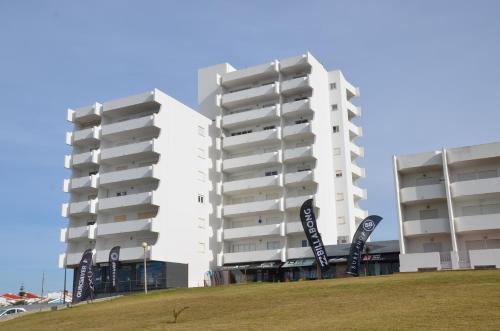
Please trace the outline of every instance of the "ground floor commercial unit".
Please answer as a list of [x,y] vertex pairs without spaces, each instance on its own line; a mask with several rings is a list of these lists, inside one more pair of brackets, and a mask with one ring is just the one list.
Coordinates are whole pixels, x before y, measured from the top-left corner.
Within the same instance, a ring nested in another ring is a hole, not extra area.
[[[311,249],[304,251],[303,255],[285,262],[277,261],[269,261],[257,263],[253,263],[226,265],[221,268],[218,281],[226,283],[263,282],[281,282],[305,280],[311,280],[320,278],[338,278],[349,277],[345,274],[350,246],[349,244],[341,244],[339,245],[327,245],[326,250],[329,257],[330,267],[328,271],[323,273],[318,277],[318,269]],[[399,243],[395,240],[390,241],[380,241],[367,243],[367,248],[363,256],[360,271],[360,276],[365,276],[391,274],[399,271]]]
[[500,268],[500,142],[447,149],[394,157],[394,169],[397,205],[400,230],[401,271],[494,268]]

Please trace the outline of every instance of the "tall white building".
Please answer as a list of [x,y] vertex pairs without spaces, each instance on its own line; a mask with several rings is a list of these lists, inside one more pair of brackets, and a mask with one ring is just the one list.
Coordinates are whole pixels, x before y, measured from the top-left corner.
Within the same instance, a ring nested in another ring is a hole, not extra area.
[[60,266],[73,268],[77,266],[85,249],[94,249],[94,262],[97,266],[97,281],[100,276],[104,283],[109,253],[112,247],[121,246],[120,257],[121,269],[119,276],[122,289],[142,287],[143,271],[141,262],[144,256],[143,242],[147,243],[146,257],[151,264],[148,268],[148,282],[151,287],[180,286],[202,286],[205,273],[213,256],[209,244],[210,231],[209,218],[211,207],[208,200],[210,185],[208,174],[210,163],[208,156],[211,141],[208,130],[211,120],[158,90],[154,90],[142,94],[68,111],[68,120],[74,124],[74,129],[66,135],[66,141],[72,148],[72,154],[65,157],[65,167],[70,170],[70,178],[64,181],[64,191],[69,193],[69,202],[62,205],[62,216],[68,218],[68,226],[61,230],[61,240],[67,243],[67,251],[58,258]]
[[366,190],[356,186],[357,180],[364,177],[364,170],[356,164],[356,159],[363,156],[363,149],[353,142],[362,134],[362,129],[353,122],[362,112],[350,102],[360,91],[347,82],[340,71],[328,71],[310,53],[239,70],[226,63],[198,70],[198,97],[200,112],[212,120],[211,133],[213,138],[211,179],[213,183],[210,199],[214,206],[210,222],[216,232],[211,243],[217,254],[217,266],[240,264],[252,262],[283,261],[312,256],[298,216],[299,208],[306,199],[313,198],[317,211],[318,226],[325,244],[349,243],[358,223],[368,214],[357,205],[359,201],[366,198]]
[[420,269],[449,269],[472,268],[490,266],[500,268],[500,142],[441,150],[417,154],[394,157],[394,171],[398,216],[400,228],[400,271],[416,271]]

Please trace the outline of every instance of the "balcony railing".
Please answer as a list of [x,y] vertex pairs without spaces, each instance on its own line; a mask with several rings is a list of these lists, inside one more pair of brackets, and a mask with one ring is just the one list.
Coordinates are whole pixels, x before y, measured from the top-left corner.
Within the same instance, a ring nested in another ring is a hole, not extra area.
[[455,231],[458,233],[465,233],[477,231],[500,230],[500,213],[496,213],[494,214],[485,214],[481,215],[465,216],[455,217]]
[[70,168],[76,168],[83,167],[94,166],[99,164],[99,151],[97,150],[87,152],[78,154],[68,155],[65,156],[65,167],[69,169]]
[[105,125],[102,126],[102,137],[111,138],[117,138],[149,133],[154,134],[159,132],[159,128],[156,121],[157,115],[153,114],[151,115],[142,117],[114,123]]
[[275,250],[264,250],[244,252],[224,253],[224,263],[235,263],[250,262],[273,261],[277,261],[281,260],[281,249]]
[[349,101],[347,101],[347,107],[349,120],[353,119],[352,118],[357,116],[357,117],[361,116],[362,112],[361,113],[361,108],[354,105]]
[[[122,262],[143,261],[145,254],[143,246],[137,246],[135,247],[120,247],[120,253],[119,260]],[[104,263],[109,261],[109,253],[111,249],[110,247],[109,249],[105,249],[97,250],[96,255],[96,263]],[[146,259],[150,260],[152,256],[154,248],[153,246],[148,246],[146,250]]]
[[351,164],[351,169],[353,176],[354,180],[360,179],[361,178],[365,178],[365,169],[360,167],[355,164]]
[[87,176],[68,179],[65,179],[63,185],[63,192],[94,192],[97,190],[99,175],[90,175],[92,176]]
[[225,229],[223,233],[224,240],[233,240],[245,238],[261,237],[272,236],[279,236],[281,231],[280,232],[281,224],[271,224],[269,225],[262,225],[246,227],[235,228]]
[[255,82],[278,77],[278,65],[275,61],[274,62],[268,63],[234,71],[226,73],[222,75],[221,83],[222,87],[231,88],[244,85]]
[[404,173],[404,172],[421,171],[429,169],[438,169],[442,168],[442,156],[440,152],[427,152],[418,154],[398,156],[397,159],[398,170]]
[[290,186],[302,185],[303,184],[310,183],[314,182],[314,172],[311,170],[307,171],[305,171],[290,173],[285,174],[285,185]]
[[224,205],[223,212],[224,216],[239,216],[256,214],[265,212],[282,211],[282,199],[274,199],[270,200],[267,200],[251,202],[228,205]]
[[69,145],[79,146],[82,145],[95,143],[99,141],[100,137],[100,127],[93,127],[66,133],[66,143]]
[[71,122],[77,122],[84,123],[99,120],[101,116],[102,110],[102,104],[96,103],[93,105],[76,109],[68,109],[67,114],[67,120]]
[[254,178],[233,181],[225,182],[223,184],[223,192],[226,194],[233,194],[240,193],[246,191],[252,191],[260,189],[266,189],[279,187],[283,185],[281,175],[276,175],[274,176],[269,176]]
[[300,78],[296,78],[282,82],[281,87],[281,93],[284,95],[289,95],[306,92],[306,91],[310,91],[312,88],[310,81],[308,77],[298,77]]
[[279,112],[278,107],[274,106],[257,109],[245,111],[233,114],[225,115],[222,121],[223,128],[228,129],[249,125],[262,122],[275,120],[279,118]]
[[155,140],[149,140],[141,142],[102,149],[101,154],[101,161],[107,163],[120,162],[130,158],[146,157],[151,156],[158,154],[157,148],[155,148]]
[[280,71],[285,73],[301,71],[310,67],[311,67],[311,63],[308,54],[306,54],[302,55],[296,56],[281,60],[279,64]]
[[492,177],[494,178],[489,178],[473,180],[454,182],[451,186],[451,193],[454,198],[460,197],[488,195],[494,195],[492,194],[500,195],[500,177]]
[[61,242],[64,242],[80,240],[91,240],[95,239],[96,224],[91,225],[76,227],[62,228],[60,236]]
[[99,210],[109,210],[121,208],[134,207],[139,206],[158,205],[155,201],[153,192],[146,192],[142,193],[120,196],[100,199],[99,204]]
[[289,102],[282,105],[282,112],[283,116],[288,117],[293,117],[303,115],[308,115],[312,114],[313,111],[312,111],[310,99],[303,99],[305,100],[300,100],[292,102]]
[[286,226],[286,232],[287,234],[291,234],[304,233],[304,230],[301,222],[296,220],[297,221],[292,221],[287,223]]
[[261,154],[257,154],[248,156],[238,157],[230,159],[223,160],[223,171],[228,173],[235,172],[252,169],[256,167],[262,167],[279,164],[281,160],[280,154],[282,153],[278,152],[270,152]]
[[223,94],[221,98],[221,106],[228,109],[233,109],[237,107],[242,107],[248,105],[256,104],[260,102],[268,101],[277,99],[279,95],[279,83],[270,84],[247,89],[235,92]]
[[312,146],[306,146],[304,147],[299,147],[290,149],[286,149],[284,153],[284,161],[287,162],[293,162],[310,160],[315,158],[313,154],[313,151]]
[[426,202],[434,200],[439,200],[446,199],[446,194],[444,184],[440,183],[440,184],[427,185],[408,187],[402,188],[400,191],[400,196],[401,202],[406,204],[413,203]]
[[361,137],[363,133],[362,128],[357,126],[353,123],[352,122],[348,122],[348,126],[350,137],[351,140],[357,138],[357,137]]
[[314,257],[313,254],[311,247],[291,247],[287,249],[287,259],[298,259],[303,258]]
[[157,225],[158,221],[153,218],[148,219],[141,219],[125,221],[99,224],[97,231],[97,237],[104,237],[113,236],[119,234],[139,232],[158,232]]
[[283,130],[283,135],[284,139],[304,139],[310,137],[314,135],[312,131],[311,123],[302,123],[298,124],[286,126],[285,126]]
[[116,185],[132,185],[140,183],[148,183],[158,179],[155,173],[155,165],[150,165],[152,166],[148,166],[130,169],[110,172],[101,174],[99,184],[100,182],[100,186],[106,187]]
[[439,234],[445,234],[450,232],[449,220],[445,218],[439,218],[435,219],[413,220],[403,222],[403,230],[406,237],[420,236],[424,235]]
[[266,130],[239,135],[234,136],[230,136],[223,139],[223,149],[231,151],[240,148],[252,146],[252,145],[269,144],[278,142],[280,138],[280,131],[279,127],[274,129]]
[[97,199],[93,200],[88,200],[79,202],[65,203],[62,206],[62,217],[79,216],[89,214],[97,214]]
[[305,201],[314,197],[314,195],[303,195],[305,196],[290,197],[286,198],[286,209],[296,209],[300,208]]
[[359,187],[355,185],[353,185],[353,190],[354,200],[366,200],[367,198],[367,190]]

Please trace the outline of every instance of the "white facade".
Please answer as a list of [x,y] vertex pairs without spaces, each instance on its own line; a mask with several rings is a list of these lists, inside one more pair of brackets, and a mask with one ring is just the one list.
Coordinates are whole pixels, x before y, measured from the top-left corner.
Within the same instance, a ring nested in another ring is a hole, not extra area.
[[210,175],[213,185],[209,200],[215,205],[210,221],[216,233],[210,245],[217,253],[217,265],[270,261],[277,261],[303,257],[310,248],[304,247],[306,239],[299,218],[299,208],[306,199],[313,198],[317,210],[318,226],[325,244],[349,243],[355,231],[357,223],[368,215],[358,205],[358,201],[366,198],[366,190],[358,187],[355,182],[366,175],[363,169],[356,165],[355,159],[363,156],[363,149],[355,144],[354,140],[363,134],[361,128],[352,121],[362,113],[351,101],[360,91],[346,81],[340,71],[328,72],[310,53],[239,70],[226,63],[201,69],[198,75],[198,97],[200,112],[212,120],[211,133],[213,140],[211,153],[212,169]]
[[500,142],[487,144],[441,150],[424,153],[394,157],[394,169],[397,205],[400,230],[400,271],[416,271],[420,268],[455,269],[494,266],[500,269]]
[[66,141],[72,148],[72,154],[65,157],[65,167],[71,171],[70,178],[64,181],[64,191],[69,193],[69,202],[62,205],[62,216],[68,218],[68,226],[61,230],[61,240],[67,243],[67,251],[58,258],[60,266],[76,267],[83,253],[88,247],[94,250],[95,263],[107,263],[110,249],[115,246],[121,246],[120,262],[142,261],[144,255],[143,242],[147,243],[147,260],[183,263],[189,264],[189,286],[203,286],[203,279],[213,255],[209,246],[210,229],[209,216],[211,209],[208,199],[210,185],[208,175],[210,164],[208,156],[211,142],[209,135],[210,120],[158,90],[73,110],[68,110],[68,120],[74,124],[74,130],[67,134]]

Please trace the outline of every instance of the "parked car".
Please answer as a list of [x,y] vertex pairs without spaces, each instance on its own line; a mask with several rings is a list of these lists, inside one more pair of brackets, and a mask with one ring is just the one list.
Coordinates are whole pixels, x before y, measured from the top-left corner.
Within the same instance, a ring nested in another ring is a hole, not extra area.
[[27,311],[23,308],[8,308],[6,309],[1,309],[0,312],[0,318],[26,312]]

